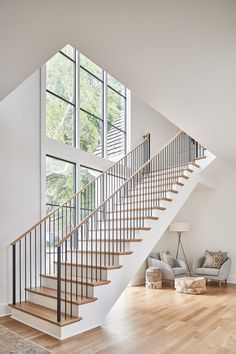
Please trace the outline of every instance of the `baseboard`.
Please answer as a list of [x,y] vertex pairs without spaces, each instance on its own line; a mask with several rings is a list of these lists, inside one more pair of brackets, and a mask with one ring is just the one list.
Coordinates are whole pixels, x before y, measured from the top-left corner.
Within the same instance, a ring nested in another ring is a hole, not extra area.
[[236,276],[229,276],[228,279],[228,283],[236,284]]
[[11,314],[11,310],[8,305],[7,303],[0,303],[0,317],[7,316],[5,315],[9,315]]

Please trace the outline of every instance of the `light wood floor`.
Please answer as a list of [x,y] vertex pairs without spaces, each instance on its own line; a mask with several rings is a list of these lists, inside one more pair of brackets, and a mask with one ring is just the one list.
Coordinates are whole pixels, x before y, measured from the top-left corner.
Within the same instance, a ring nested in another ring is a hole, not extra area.
[[209,286],[206,294],[198,295],[191,295],[179,294],[170,289],[153,290],[142,287],[128,287],[107,318],[103,326],[61,342],[11,319],[7,316],[0,318],[0,323],[21,335],[45,347],[54,353],[107,354],[135,353],[176,354],[222,354],[229,353],[236,354],[236,285],[229,285],[220,289],[216,286]]

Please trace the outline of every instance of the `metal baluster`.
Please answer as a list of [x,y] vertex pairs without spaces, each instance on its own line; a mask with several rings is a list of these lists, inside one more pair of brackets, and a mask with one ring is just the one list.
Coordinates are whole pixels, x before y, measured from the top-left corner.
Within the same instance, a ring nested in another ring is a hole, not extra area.
[[73,280],[73,251],[72,238],[72,234],[70,237],[70,315],[72,318],[72,292],[73,288],[72,290]]
[[21,291],[21,239],[19,242],[19,294],[20,304],[21,302],[21,294],[22,296]]
[[40,222],[40,231],[39,229],[40,235],[40,241],[39,239],[40,245],[40,251],[39,260],[40,276],[39,275],[40,286],[41,288],[42,279],[41,281],[42,269],[42,225]]
[[16,246],[17,245],[13,244],[12,249],[12,262],[13,276],[12,281],[13,279],[12,288],[12,301],[14,306],[16,303]]
[[61,247],[60,245],[57,249],[57,322],[61,322]]
[[26,302],[27,295],[26,291],[27,285],[27,234],[24,238],[25,244],[25,300]]
[[32,246],[31,231],[30,234],[30,288],[32,288]]
[[35,228],[35,243],[34,241],[35,247],[35,289],[37,286],[37,228]]

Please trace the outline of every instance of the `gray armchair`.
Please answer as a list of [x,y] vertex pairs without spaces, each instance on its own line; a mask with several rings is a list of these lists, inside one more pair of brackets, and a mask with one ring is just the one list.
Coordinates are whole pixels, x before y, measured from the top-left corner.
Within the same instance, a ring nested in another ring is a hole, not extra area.
[[187,271],[187,267],[185,262],[181,260],[175,259],[175,264],[173,268],[171,267],[166,263],[162,261],[161,261],[159,252],[152,252],[148,258],[148,266],[151,267],[158,267],[162,272],[163,281],[164,280],[170,280],[172,285],[174,280],[177,277],[181,277],[186,276]]
[[221,282],[223,281],[227,282],[227,279],[229,275],[231,266],[231,260],[228,256],[226,251],[223,254],[223,264],[220,269],[214,268],[207,268],[203,267],[203,265],[205,258],[204,256],[199,258],[193,262],[192,269],[193,267],[193,275],[196,276],[203,276],[208,280],[216,281],[219,282],[219,286],[221,287]]

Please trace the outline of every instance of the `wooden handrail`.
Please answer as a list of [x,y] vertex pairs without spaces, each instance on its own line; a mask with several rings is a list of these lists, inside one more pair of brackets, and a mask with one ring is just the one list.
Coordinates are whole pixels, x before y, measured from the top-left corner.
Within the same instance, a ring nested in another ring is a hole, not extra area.
[[137,174],[145,168],[160,152],[165,149],[165,147],[169,145],[176,137],[182,133],[182,131],[178,131],[169,141],[156,152],[153,156],[125,181],[118,189],[95,209],[79,224],[73,229],[63,238],[56,244],[56,247],[60,247],[69,237],[83,225],[100,209],[117,193],[134,178],[136,174]]
[[141,145],[148,139],[150,138],[150,133],[146,133],[143,137],[142,141],[141,141],[135,146],[125,155],[117,161],[113,163],[100,175],[94,179],[82,188],[82,189],[75,193],[68,199],[59,206],[49,213],[42,218],[30,228],[16,239],[15,240],[11,242],[11,247],[23,238],[46,220],[55,213],[62,208],[69,202],[74,198],[82,193],[87,188],[103,175],[105,174],[117,164],[128,157],[131,153]]

